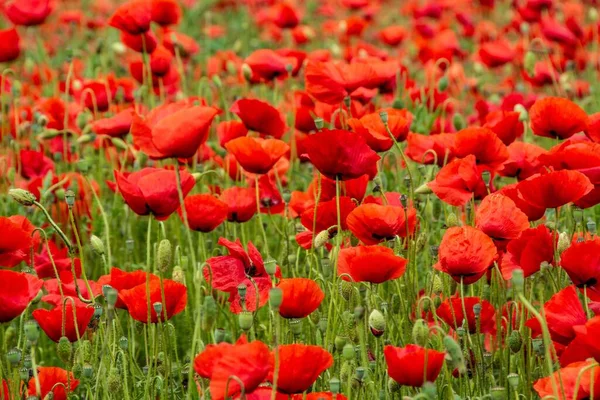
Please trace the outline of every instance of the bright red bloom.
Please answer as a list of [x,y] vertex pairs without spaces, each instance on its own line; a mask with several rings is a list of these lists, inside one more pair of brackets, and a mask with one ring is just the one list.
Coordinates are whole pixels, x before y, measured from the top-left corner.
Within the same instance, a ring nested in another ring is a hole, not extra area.
[[[68,253],[68,247],[59,248],[54,241],[50,240],[47,246],[42,246],[42,251],[38,254],[34,255],[34,266],[36,273],[40,279],[51,278],[56,278],[54,267],[60,273],[64,271],[71,272],[71,260]],[[75,258],[75,274],[79,277],[81,273],[81,263],[79,258]]]
[[408,133],[407,140],[406,156],[418,163],[425,164],[435,164],[441,167],[454,158],[453,151],[454,146],[455,134],[445,133],[434,135],[425,135],[413,133]]
[[131,49],[142,54],[144,51],[148,54],[152,54],[158,45],[158,42],[156,37],[152,31],[148,30],[147,32],[140,34],[131,34],[125,31],[121,31],[121,42]]
[[20,54],[20,38],[17,30],[14,27],[12,28],[0,30],[0,42],[4,44],[0,50],[0,62],[10,62],[18,58]]
[[233,344],[226,342],[222,342],[218,344],[209,344],[204,348],[202,352],[197,355],[194,360],[194,369],[199,376],[203,378],[210,379],[213,373],[215,365],[219,362],[222,356],[229,351],[232,347],[241,345],[248,344],[246,336],[244,334]]
[[4,4],[4,12],[6,16],[13,24],[23,26],[33,26],[42,24],[52,11],[52,5],[50,0],[30,0],[26,1],[16,0],[10,0]]
[[154,109],[144,118],[134,114],[131,130],[135,145],[153,159],[161,159],[173,157],[178,158],[192,158],[197,151],[200,145],[206,141],[211,123],[219,111],[214,107],[192,106],[184,102],[161,105]]
[[6,267],[12,268],[22,261],[26,259],[32,243],[31,231],[34,229],[29,229],[30,222],[25,217],[19,216],[12,216],[10,217],[0,217],[0,232],[2,232],[2,236],[0,240],[0,265]]
[[536,101],[529,111],[531,129],[535,135],[546,137],[566,139],[579,132],[586,131],[589,124],[589,118],[583,109],[569,99],[553,97],[547,97]]
[[436,176],[436,179],[426,184],[442,201],[454,206],[463,206],[469,202],[474,195],[477,198],[487,196],[487,188],[481,176],[481,171],[476,164],[476,159],[474,155],[469,155],[461,160],[457,158],[442,168]]
[[31,274],[10,271],[8,270],[0,270],[0,323],[8,322],[19,316],[27,307],[30,302],[37,296],[43,285],[43,281]]
[[[180,205],[177,187],[176,176],[176,172],[172,170],[161,169],[157,168],[145,168],[137,172],[123,174],[118,171],[114,171],[116,182],[119,192],[124,200],[135,213],[139,215],[146,215],[153,214],[157,220],[165,220],[174,212],[178,209]],[[194,177],[185,170],[181,170],[181,185],[184,198],[191,190],[195,183]]]
[[[154,303],[162,303],[162,311],[160,314],[160,320],[164,322],[184,310],[187,304],[187,290],[186,285],[167,279],[160,280],[150,279],[149,292],[145,284],[139,285],[127,290],[123,290],[121,294],[121,298],[132,318],[137,321],[148,323],[148,301],[150,304],[150,323],[157,323],[159,318],[155,310]],[[163,301],[163,291],[164,293],[164,304]]]
[[524,131],[524,124],[520,120],[520,112],[511,111],[497,110],[486,114],[484,127],[486,127],[493,131],[504,144],[508,146],[518,138],[522,136]]
[[151,17],[152,21],[164,27],[165,26],[174,25],[178,23],[181,17],[181,9],[177,0],[151,0]]
[[[227,218],[228,212],[228,206],[213,195],[207,194],[199,194],[186,197],[184,204],[186,210],[189,228],[196,231],[205,232],[211,232],[224,222]],[[178,212],[183,222],[183,214],[181,208]]]
[[518,183],[517,187],[520,197],[530,204],[540,208],[556,208],[578,200],[591,191],[594,187],[587,176],[577,171],[563,170],[541,174],[537,174],[525,180]]
[[528,277],[540,270],[541,263],[545,261],[549,263],[553,262],[554,252],[553,239],[552,232],[544,225],[540,225],[536,228],[530,228],[522,232],[519,237],[510,241],[506,247],[506,251],[503,255],[500,267],[504,279],[510,280],[514,270],[519,269],[523,270],[524,277]]
[[305,394],[303,393],[293,395],[292,398],[294,400],[348,400],[347,397],[342,394],[334,394],[330,392],[313,392]]
[[[258,49],[252,53],[244,60],[245,64],[249,66],[252,72],[252,76],[249,77],[251,82],[270,81],[279,78],[284,78],[288,76],[288,68],[291,71],[297,68],[297,60],[292,57],[285,57],[270,49]],[[237,113],[232,110],[232,112]]]
[[248,134],[248,130],[244,124],[244,123],[237,121],[223,121],[218,124],[216,128],[220,146],[224,148],[226,143],[229,141],[237,138],[246,136]]
[[331,130],[323,129],[322,131],[308,136],[305,140],[306,152],[305,157],[318,169],[320,173],[333,180],[337,179],[342,180],[356,179],[366,174],[372,179],[377,173],[377,163],[380,158],[367,144],[365,140],[357,134],[342,130]]
[[135,112],[133,108],[128,108],[118,113],[113,116],[96,120],[91,125],[92,131],[98,135],[107,135],[111,137],[122,137],[128,134],[130,131],[133,120],[133,116]]
[[[37,393],[35,377],[30,379],[27,386],[29,396],[41,396],[38,398],[47,398],[48,394],[52,392],[54,400],[67,400],[67,394],[75,390],[79,384],[79,380],[75,379],[72,373],[57,367],[38,367],[37,376],[40,387],[41,393]],[[61,385],[57,385],[57,383],[61,383]]]
[[116,308],[127,309],[126,305],[123,301],[122,296],[126,290],[132,289],[140,285],[145,285],[148,277],[151,281],[155,280],[159,280],[159,277],[153,274],[148,275],[148,272],[140,270],[129,272],[124,271],[118,268],[112,267],[109,275],[105,275],[100,277],[97,282],[101,285],[109,285],[118,292],[118,297],[115,306]]
[[457,282],[467,284],[471,284],[477,281],[485,274],[497,257],[497,250],[492,239],[479,229],[468,226],[461,227],[451,227],[445,233],[440,244],[438,254],[439,261],[434,266],[434,268],[448,274]]
[[393,26],[388,26],[381,30],[378,34],[379,40],[388,45],[394,47],[400,45],[407,35],[407,31],[403,26],[399,25],[391,25]]
[[[308,230],[313,231],[313,227],[316,233],[326,230],[332,227],[336,227],[331,233],[337,232],[337,205],[335,198],[324,202],[321,202],[306,209],[301,215],[301,224]],[[340,196],[340,222],[342,230],[348,230],[347,219],[348,215],[357,207],[350,197]],[[315,220],[315,206],[317,210]]]
[[[559,394],[561,400],[565,400],[569,399],[576,400],[584,400],[590,398],[592,390],[592,379],[594,383],[594,389],[598,389],[596,384],[600,378],[600,369],[596,367],[591,368],[594,362],[593,360],[572,363],[561,369],[555,372],[550,376],[539,379],[534,383],[533,387],[541,399],[555,396],[554,386],[556,385],[564,390],[564,397]],[[577,397],[574,396],[577,390]]]
[[277,286],[282,290],[283,299],[279,309],[280,315],[285,318],[303,318],[309,315],[318,308],[325,296],[318,284],[313,280],[305,278],[290,278],[286,279],[282,279]]
[[600,238],[576,243],[574,243],[561,254],[560,266],[566,271],[574,285],[581,289],[585,288],[588,295],[593,301],[600,301]]
[[[447,299],[437,308],[436,312],[438,316],[455,330],[462,326],[465,319],[467,323],[466,327],[471,334],[480,333],[489,333],[493,334],[496,332],[495,309],[489,302],[478,297],[464,297],[464,307],[467,315],[465,316],[463,310],[463,300],[459,295]],[[474,307],[477,304],[481,305],[481,310],[478,317],[475,316]]]
[[520,210],[524,212],[528,217],[529,221],[536,221],[542,218],[545,214],[546,209],[529,203],[524,200],[520,195],[518,189],[518,183],[508,185],[504,186],[496,193],[502,194],[510,198]]
[[445,353],[430,349],[423,348],[417,345],[409,344],[405,347],[395,347],[388,345],[384,347],[384,353],[388,375],[401,386],[421,387],[426,382],[434,382],[437,378],[442,369],[445,357]]
[[[94,314],[94,308],[86,305],[76,305],[74,311],[72,301],[66,301],[66,307],[63,308],[62,304],[57,306],[51,310],[41,309],[34,310],[32,313],[33,318],[37,321],[40,327],[52,341],[58,342],[63,335],[67,337],[70,342],[74,342],[83,337],[90,322]],[[62,331],[63,325],[64,320],[64,335]]]
[[402,257],[395,255],[392,249],[386,247],[374,245],[375,246],[361,246],[345,248],[339,251],[338,272],[338,276],[343,276],[343,280],[351,280],[355,282],[360,282],[381,283],[399,278],[404,274],[406,267],[408,261]]
[[597,143],[600,142],[600,112],[596,112],[598,113],[591,114],[589,117],[589,126],[587,131],[585,132],[588,137],[593,141]]
[[388,128],[391,134],[399,142],[404,141],[407,137],[412,120],[412,116],[408,111],[389,108],[373,113],[367,114],[359,119],[355,118],[351,118],[347,122],[351,129],[363,137],[371,149],[377,152],[383,152],[388,150],[392,147],[394,143],[381,119],[380,112],[386,112],[388,115]]
[[[397,236],[406,237],[407,233],[412,234],[416,227],[416,209],[413,207],[408,207],[407,212],[400,206],[369,204],[362,204],[349,214],[346,221],[351,232],[366,245],[371,245],[379,243],[383,241],[392,240]],[[407,225],[407,213],[408,215],[408,228]]]
[[501,176],[511,177],[515,177],[519,180],[526,179],[539,172],[542,163],[540,162],[539,157],[546,153],[545,149],[532,143],[520,142],[512,142],[508,147],[509,158],[503,165],[503,169],[499,172]]
[[476,213],[476,227],[493,239],[498,249],[505,249],[507,242],[520,236],[522,232],[529,228],[529,221],[527,215],[522,212],[509,197],[495,193],[485,197],[477,208]]
[[[301,393],[307,390],[317,379],[322,373],[333,365],[333,359],[332,355],[320,346],[297,344],[279,345],[276,350],[279,358],[279,366],[277,380],[277,390],[282,393],[289,394]],[[275,372],[273,364],[270,375],[274,376]]]
[[120,5],[109,20],[108,24],[113,27],[133,35],[146,33],[149,30],[152,16],[152,4],[150,0],[131,0]]
[[268,103],[257,99],[239,99],[231,106],[230,111],[240,118],[248,130],[256,131],[263,136],[271,136],[278,140],[286,133],[287,127],[284,121],[282,114],[276,109]]
[[348,96],[356,90],[362,87],[368,88],[377,86],[377,72],[367,63],[337,64],[333,62],[325,62],[311,61],[306,65],[305,76],[305,81],[306,91],[313,97],[319,101],[329,104],[337,106]]
[[289,146],[283,141],[276,139],[264,139],[245,136],[230,141],[226,143],[225,147],[236,159],[245,171],[254,174],[264,174],[270,171],[281,157],[289,151]]
[[502,165],[508,158],[508,151],[505,145],[495,133],[491,129],[485,128],[466,128],[455,134],[453,154],[459,158],[463,158],[469,155],[474,155],[478,166],[494,171],[500,169]]
[[226,204],[228,207],[227,221],[234,222],[243,223],[251,219],[257,211],[257,207],[255,189],[249,188],[235,187],[235,186],[227,189],[222,192],[219,198],[219,200]]
[[508,42],[504,40],[498,40],[491,42],[487,42],[481,45],[478,53],[481,60],[488,68],[495,68],[504,65],[510,62],[515,58],[516,54],[515,50],[511,48]]
[[[174,57],[172,53],[163,45],[158,45],[155,49],[150,56],[150,68],[153,75],[159,77],[163,77],[169,73],[171,68],[171,63]],[[218,111],[216,109],[210,110],[215,113]]]

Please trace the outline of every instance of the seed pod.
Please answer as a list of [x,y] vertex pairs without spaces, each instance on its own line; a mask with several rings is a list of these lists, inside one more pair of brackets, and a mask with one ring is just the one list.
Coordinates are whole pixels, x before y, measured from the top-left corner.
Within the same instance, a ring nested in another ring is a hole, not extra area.
[[8,361],[11,365],[13,367],[17,366],[20,362],[22,358],[22,353],[20,349],[18,348],[14,348],[8,351],[6,356]]
[[247,311],[243,311],[238,315],[238,319],[239,323],[241,329],[247,332],[248,331],[252,328],[253,322],[253,315],[252,313]]
[[39,337],[40,333],[40,329],[38,324],[37,321],[33,320],[29,320],[25,322],[24,327],[25,334],[27,339],[32,343],[36,343]]
[[506,391],[505,387],[495,387],[490,389],[490,395],[492,399],[493,400],[504,400],[508,397],[506,395]]
[[348,338],[343,336],[337,335],[334,340],[335,349],[339,352],[341,352],[348,341]]
[[351,343],[346,343],[348,344],[345,344],[342,351],[342,355],[344,359],[349,361],[355,359],[356,355],[354,347]]
[[302,319],[290,319],[289,321],[290,329],[293,334],[295,337],[299,337],[302,333]]

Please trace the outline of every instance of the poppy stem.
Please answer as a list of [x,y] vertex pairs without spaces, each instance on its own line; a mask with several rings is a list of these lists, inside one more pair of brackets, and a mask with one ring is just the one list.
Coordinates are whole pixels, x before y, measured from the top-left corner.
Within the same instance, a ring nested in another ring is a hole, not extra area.
[[263,223],[262,216],[260,208],[260,198],[259,179],[257,174],[255,177],[255,186],[257,213],[259,224],[260,230],[262,234],[263,240],[264,241],[263,246],[266,253],[267,258],[270,258],[269,248],[265,229]]
[[181,176],[177,160],[175,160],[175,164],[176,182],[179,200],[180,205],[182,212],[183,219],[186,229],[186,235],[188,243],[190,253],[192,261],[192,267],[194,271],[197,266],[196,255],[190,231],[187,213],[186,207],[185,206],[183,193],[181,180]]

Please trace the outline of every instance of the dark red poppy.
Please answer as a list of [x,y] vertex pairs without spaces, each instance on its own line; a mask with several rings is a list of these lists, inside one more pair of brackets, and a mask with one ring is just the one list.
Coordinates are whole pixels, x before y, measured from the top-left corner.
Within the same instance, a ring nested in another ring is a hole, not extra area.
[[224,147],[233,155],[245,171],[254,174],[265,174],[272,168],[279,159],[289,151],[289,146],[283,141],[276,139],[264,139],[245,136],[228,141]]
[[[49,239],[48,246],[42,246],[40,254],[34,254],[34,268],[37,274],[40,279],[51,278],[56,278],[55,269],[60,273],[64,271],[71,272],[71,259],[69,256],[68,248],[65,247],[59,248],[54,241],[50,240]],[[76,257],[74,260],[75,272],[77,277],[79,277],[81,273],[81,264],[80,259]]]
[[156,37],[152,31],[148,30],[147,32],[140,34],[131,34],[126,31],[121,31],[121,42],[131,49],[137,52],[151,54],[156,49],[158,45],[158,41]]
[[567,273],[573,284],[581,290],[585,289],[589,297],[595,301],[600,301],[600,239],[596,239],[575,243],[568,248],[561,254],[560,265]]
[[255,99],[239,99],[231,106],[230,111],[240,118],[248,130],[256,131],[263,136],[271,136],[277,139],[281,138],[285,133],[287,128],[282,115],[278,110],[266,102]]
[[30,224],[25,217],[19,216],[14,216],[10,217],[0,217],[0,230],[2,233],[2,237],[0,240],[0,265],[9,268],[14,267],[22,261],[26,259],[30,248],[32,244],[31,230],[28,228]]
[[441,200],[453,206],[463,206],[469,202],[473,197],[478,198],[483,198],[487,193],[488,188],[482,178],[480,169],[476,164],[476,158],[473,154],[461,159],[457,158],[446,165],[437,173],[435,180],[426,184]]
[[270,49],[258,49],[249,55],[244,61],[245,64],[250,67],[252,73],[250,77],[245,77],[255,84],[261,81],[270,81],[274,79],[287,77],[290,72],[297,68],[297,60],[292,57],[288,57],[281,55]]
[[516,187],[521,198],[530,204],[539,208],[556,208],[578,200],[591,191],[594,187],[587,176],[577,171],[563,170],[546,173],[537,174],[529,178],[518,183]]
[[154,109],[144,118],[134,114],[131,130],[135,145],[153,159],[176,158],[192,158],[197,151],[200,145],[206,141],[211,123],[219,111],[215,107],[193,106],[183,102],[162,105]]
[[[122,173],[118,171],[114,171],[117,186],[122,197],[129,207],[138,215],[146,215],[153,214],[157,220],[165,220],[174,212],[178,209],[180,205],[175,171],[157,168],[146,168],[132,173]],[[184,198],[191,190],[195,183],[195,178],[185,170],[181,170],[181,185]]]
[[524,142],[514,142],[507,146],[508,149],[509,157],[503,165],[503,169],[499,172],[501,176],[511,177],[515,177],[520,180],[526,179],[539,172],[542,164],[538,157],[546,153],[545,149],[535,144]]
[[11,28],[0,30],[0,42],[4,43],[0,51],[0,62],[10,62],[18,58],[20,54],[20,37],[15,27]]
[[318,169],[320,173],[333,180],[337,179],[341,180],[356,179],[366,174],[372,179],[377,173],[377,163],[380,158],[367,144],[365,140],[357,134],[342,130],[324,130],[308,136],[305,141],[306,151],[305,157]]
[[325,295],[317,283],[311,279],[305,278],[290,278],[283,279],[278,283],[278,288],[282,290],[283,299],[279,309],[280,315],[285,318],[303,318],[309,315],[318,308],[325,296]]
[[468,226],[450,227],[445,233],[440,244],[438,254],[439,261],[434,266],[434,268],[448,274],[457,282],[462,282],[465,284],[471,284],[477,281],[485,274],[497,257],[497,250],[492,239],[479,229]]
[[110,95],[109,88],[105,82],[100,80],[88,80],[83,84],[79,93],[80,97],[83,99],[83,103],[88,110],[95,112],[97,111],[102,112],[108,111],[110,106],[109,99]]
[[159,318],[154,307],[155,303],[161,303],[162,309],[160,316],[160,320],[164,322],[165,318],[170,319],[184,310],[187,304],[187,289],[185,285],[168,279],[159,280],[151,279],[149,289],[143,284],[136,286],[131,289],[123,290],[120,294],[123,302],[132,318],[137,321],[148,323],[148,303],[150,303],[150,323],[157,323]]
[[[388,151],[394,144],[390,134],[399,142],[404,141],[407,137],[412,120],[412,116],[408,111],[389,108],[383,109],[377,112],[364,115],[360,119],[354,118],[349,119],[347,122],[351,129],[363,137],[371,149],[377,152],[381,152]],[[385,112],[388,116],[388,126],[387,130],[381,118],[380,112]]]
[[[94,308],[86,305],[76,305],[74,309],[71,301],[66,301],[66,307],[61,304],[51,310],[39,309],[33,311],[32,316],[38,323],[41,328],[51,340],[58,342],[62,336],[67,337],[70,342],[74,342],[83,337],[90,322],[94,314]],[[64,326],[64,334],[63,331],[63,324]]]
[[237,138],[246,136],[248,134],[248,130],[244,124],[244,123],[237,121],[223,121],[218,124],[216,128],[220,146],[224,148],[226,143],[229,141]]
[[[127,290],[132,289],[140,285],[145,285],[148,277],[148,272],[141,270],[129,272],[124,271],[118,268],[112,267],[109,275],[101,276],[97,281],[99,285],[109,285],[118,292],[118,297],[115,306],[116,308],[127,309],[127,307],[122,298],[123,293]],[[160,278],[154,274],[150,274],[149,278],[151,282]]]
[[[201,232],[211,232],[224,222],[227,218],[228,212],[228,205],[221,201],[211,194],[199,194],[186,197],[184,204],[187,214],[187,219],[190,229]],[[183,214],[180,208],[178,212],[183,222]]]
[[415,207],[409,207],[406,213],[402,206],[370,204],[363,204],[358,207],[347,216],[347,222],[349,230],[363,243],[367,245],[371,245],[379,243],[383,241],[392,240],[397,236],[405,237],[409,234],[413,234],[416,227],[417,217]]
[[5,15],[13,24],[23,26],[34,26],[42,24],[52,11],[52,5],[50,0],[32,0],[26,1],[14,0],[10,0],[5,2],[3,7]]
[[[337,232],[337,204],[335,198],[324,202],[321,202],[306,209],[301,215],[301,222],[304,227],[311,231],[314,227],[316,233],[335,227],[332,233]],[[349,197],[341,196],[339,201],[340,205],[340,222],[342,230],[348,230],[347,219],[348,215],[356,208],[356,204]],[[315,213],[315,207],[316,209],[316,216]]]
[[174,25],[178,23],[181,17],[181,9],[177,0],[151,0],[151,17],[152,21],[164,27],[165,26]]
[[52,393],[52,399],[57,400],[67,400],[67,394],[75,390],[79,384],[79,380],[74,378],[74,374],[59,367],[38,367],[37,372],[37,382],[39,383],[40,393],[37,393],[36,377],[32,377],[28,382],[28,396],[32,396],[42,398],[50,398],[48,395]]
[[39,177],[45,177],[50,172],[55,170],[55,163],[41,151],[29,150],[21,150],[19,153],[21,164],[21,175],[26,179],[33,179]]
[[[240,241],[232,242],[224,238],[220,238],[218,244],[228,249],[230,255],[213,257],[206,260],[211,269],[205,268],[203,272],[204,276],[214,289],[229,293],[230,308],[232,312],[239,313],[245,309],[249,311],[257,311],[257,306],[261,307],[268,301],[269,291],[272,287],[271,280],[265,269],[263,260],[261,255],[252,242],[248,242],[247,252],[242,246]],[[242,284],[246,286],[246,296],[244,308],[241,303],[241,299],[237,287]],[[254,284],[258,287],[258,299]]]
[[[585,325],[587,321],[587,317],[574,286],[568,286],[552,296],[544,305],[544,316],[550,336],[553,341],[566,347],[576,336],[574,327],[580,325]],[[525,325],[532,330],[531,337],[537,337],[542,334],[542,330],[539,321],[534,317],[528,320]]]
[[338,270],[338,276],[343,276],[343,280],[351,280],[355,282],[360,282],[381,283],[399,278],[404,274],[406,267],[408,261],[402,257],[395,255],[392,249],[386,247],[374,245],[375,246],[361,246],[345,248],[339,251]]
[[[495,309],[489,302],[478,297],[464,297],[464,299],[457,295],[447,299],[437,308],[436,312],[439,318],[440,318],[455,330],[463,326],[463,320],[468,324],[464,327],[472,334],[479,333],[486,333],[495,334],[496,330]],[[476,316],[474,309],[474,305],[481,305],[480,315]],[[465,316],[463,310],[463,301],[467,316]]]
[[495,68],[510,63],[516,56],[516,52],[506,40],[499,39],[501,40],[492,41],[484,43],[481,46],[478,53],[481,60],[488,68]]
[[[276,179],[272,178],[268,175],[261,175],[258,181],[259,193],[259,204],[261,213],[274,215],[275,214],[282,214],[285,209],[285,204],[277,186]],[[252,178],[251,187],[255,188],[257,183],[256,180]]]
[[227,220],[230,222],[234,222],[243,223],[251,219],[257,211],[257,207],[255,189],[251,188],[231,187],[222,192],[219,197],[219,200],[228,205],[228,209]]
[[535,135],[546,137],[566,139],[579,132],[586,131],[589,124],[589,119],[585,111],[580,107],[569,99],[554,97],[547,97],[536,101],[529,111],[531,129]]
[[483,128],[466,128],[456,133],[454,144],[453,154],[459,158],[463,158],[469,155],[474,155],[478,166],[494,171],[500,169],[502,165],[508,158],[508,150],[504,144],[494,132],[490,129],[481,127]]
[[520,121],[520,113],[513,111],[496,110],[491,112],[486,115],[484,127],[486,127],[493,131],[500,139],[504,144],[508,146],[518,138],[522,136],[524,131],[524,125],[522,121]]
[[109,25],[122,31],[125,31],[132,35],[143,34],[149,30],[152,17],[152,2],[149,0],[131,0],[124,3],[118,7],[108,21]]
[[[171,67],[171,63],[174,57],[172,53],[163,45],[158,45],[155,49],[150,56],[150,69],[153,75],[159,77],[163,77],[169,73]],[[216,112],[216,108],[214,111]]]
[[91,123],[91,130],[98,135],[106,135],[112,137],[122,137],[128,134],[131,128],[133,117],[135,110],[132,108],[128,108],[110,117],[99,119]]
[[421,387],[426,382],[434,382],[437,378],[442,369],[445,357],[445,353],[431,349],[427,349],[413,344],[409,344],[405,347],[395,347],[388,345],[384,347],[384,355],[387,366],[388,375],[401,386]]
[[[322,373],[333,365],[333,358],[331,354],[320,346],[299,344],[291,344],[287,345],[281,345],[276,348],[278,355],[279,365],[277,377],[277,390],[288,395],[305,392],[318,378]],[[273,363],[270,375],[274,381],[275,367]]]
[[454,158],[453,151],[454,146],[455,134],[444,133],[433,135],[425,135],[413,133],[408,133],[407,140],[406,156],[417,163],[426,164],[436,164],[441,167]]
[[522,232],[519,237],[510,241],[506,247],[506,251],[503,255],[500,267],[504,279],[510,280],[514,270],[519,269],[523,271],[524,277],[527,277],[539,271],[542,262],[552,263],[554,256],[553,235],[545,225],[540,225],[536,228],[530,228]]
[[37,295],[43,286],[43,282],[35,276],[31,274],[10,271],[8,270],[0,270],[0,323],[8,322],[22,314],[29,304]]
[[506,248],[508,241],[518,238],[522,232],[528,229],[530,225],[527,215],[522,212],[508,196],[495,193],[485,197],[477,208],[476,213],[476,227],[493,239],[498,249],[502,250]]

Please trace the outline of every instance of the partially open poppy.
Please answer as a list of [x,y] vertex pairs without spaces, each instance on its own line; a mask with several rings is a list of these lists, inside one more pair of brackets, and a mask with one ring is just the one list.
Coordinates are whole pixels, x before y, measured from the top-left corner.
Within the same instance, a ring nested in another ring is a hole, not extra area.
[[276,139],[264,139],[245,136],[231,140],[225,144],[225,148],[235,157],[245,171],[254,174],[265,174],[272,168],[279,159],[289,151],[289,146],[283,141]]
[[347,216],[347,223],[350,230],[355,236],[365,244],[370,245],[379,243],[382,241],[392,240],[397,236],[404,237],[415,232],[417,215],[415,207],[409,207],[406,212],[401,206],[370,204],[363,204],[358,207]]
[[257,207],[255,189],[251,188],[245,188],[233,186],[223,191],[219,196],[219,200],[226,204],[228,208],[227,219],[230,222],[234,222],[243,223],[251,219],[257,211]]
[[493,239],[498,249],[503,250],[511,239],[515,239],[519,237],[523,231],[529,228],[529,221],[527,215],[522,212],[509,197],[495,193],[485,197],[477,208],[475,217],[476,221],[476,227]]
[[506,247],[506,251],[503,255],[500,267],[504,279],[509,280],[512,278],[512,273],[517,269],[522,269],[525,278],[539,271],[542,262],[552,263],[554,256],[554,249],[552,232],[544,225],[540,225],[536,228],[530,228],[522,232],[519,237],[510,241]]
[[226,143],[229,141],[237,138],[246,136],[248,134],[248,130],[243,122],[235,121],[223,121],[218,124],[216,128],[220,146],[224,148]]
[[37,296],[43,285],[43,281],[31,274],[10,271],[8,270],[0,270],[0,323],[8,322],[22,314],[32,300]]
[[[221,201],[213,195],[207,194],[199,194],[186,197],[184,201],[184,206],[186,210],[189,228],[196,231],[205,232],[211,232],[224,222],[227,218],[228,212],[228,205]],[[179,208],[178,212],[183,221],[183,213]]]
[[565,139],[570,137],[579,132],[586,131],[589,124],[589,120],[587,115],[583,109],[569,99],[554,97],[547,97],[536,101],[529,111],[531,129],[535,135],[546,137]]
[[4,43],[0,51],[0,62],[9,62],[14,60],[18,58],[20,54],[20,38],[17,30],[13,27],[14,28],[4,29],[0,30],[0,42]]
[[417,163],[424,164],[435,164],[441,167],[454,158],[453,150],[454,146],[455,134],[444,133],[433,135],[425,135],[414,133],[408,133],[407,140],[406,156]]
[[152,16],[152,5],[150,0],[131,0],[124,3],[118,7],[108,21],[109,25],[120,30],[125,31],[133,35],[142,34],[149,30]]
[[[160,314],[160,320],[164,322],[184,310],[187,304],[187,289],[185,285],[168,279],[158,280],[150,279],[149,291],[145,283],[121,292],[121,298],[131,316],[134,320],[146,323],[158,323],[159,317],[154,306],[155,303],[161,303],[162,310]],[[148,304],[150,304],[150,321],[148,321]]]
[[27,1],[11,0],[4,3],[3,8],[4,13],[9,20],[15,25],[28,26],[34,26],[42,24],[52,11],[52,4],[50,0],[31,0]]
[[[495,309],[491,303],[478,297],[464,297],[464,299],[457,295],[445,300],[437,309],[436,313],[440,318],[455,330],[463,326],[463,321],[466,321],[466,326],[464,326],[471,334],[480,333],[488,333],[495,334],[496,330]],[[474,312],[474,305],[480,305],[481,309],[478,315]],[[463,311],[463,301],[466,314],[466,316]]]
[[287,278],[280,281],[277,287],[282,290],[283,299],[279,309],[280,315],[285,318],[303,318],[309,315],[318,308],[325,296],[318,284],[313,280],[306,278]]
[[176,0],[151,0],[151,17],[152,21],[164,27],[165,26],[174,25],[178,23],[181,17],[181,10],[180,6]]
[[[37,321],[40,327],[52,341],[58,342],[61,337],[65,336],[70,342],[74,342],[83,337],[90,322],[94,314],[94,308],[86,305],[76,305],[74,310],[71,301],[67,301],[65,307],[61,304],[51,310],[41,309],[34,310],[32,314],[33,318]],[[63,333],[63,324],[64,326],[64,335]]]
[[[277,390],[282,393],[289,394],[301,393],[307,390],[317,379],[323,372],[333,365],[333,358],[331,354],[320,346],[299,344],[291,344],[289,345],[281,345],[277,347],[279,363],[277,378]],[[274,363],[270,374],[274,381],[275,369]]]
[[343,280],[351,280],[355,282],[360,282],[381,283],[399,278],[404,274],[406,267],[408,261],[402,257],[395,255],[392,249],[386,247],[374,245],[375,246],[361,246],[345,248],[339,251],[338,270],[338,276],[342,276]]
[[[297,67],[297,62],[294,58],[281,55],[270,49],[258,49],[249,55],[244,61],[247,66],[249,66],[252,73],[250,77],[249,76],[251,82],[269,81],[279,78],[284,78],[288,76],[289,72]],[[232,110],[233,113],[238,113]],[[259,102],[265,104],[267,103],[261,102]]]
[[467,284],[471,284],[477,281],[485,274],[497,257],[497,250],[492,239],[479,229],[468,226],[450,227],[445,233],[440,244],[438,254],[439,260],[434,266],[434,268],[450,275],[455,281]]
[[521,198],[530,204],[539,208],[556,208],[578,200],[591,191],[594,187],[587,176],[577,171],[563,170],[546,173],[537,174],[529,178],[518,183],[516,187]]
[[156,275],[152,274],[148,277],[148,271],[139,270],[128,272],[124,271],[118,268],[112,267],[109,275],[101,276],[98,280],[98,284],[103,285],[109,285],[118,292],[118,297],[115,306],[116,308],[127,309],[127,305],[123,302],[122,295],[127,290],[132,289],[140,285],[145,285],[149,277],[150,281],[157,280],[160,278]]
[[73,373],[58,367],[38,367],[37,374],[37,380],[39,383],[40,389],[40,393],[37,393],[36,377],[32,377],[29,381],[27,387],[27,392],[29,396],[42,396],[39,398],[48,398],[50,393],[52,393],[52,399],[57,400],[67,400],[67,394],[75,390],[79,384],[79,380],[74,378]]
[[118,113],[113,116],[96,120],[91,125],[92,131],[98,135],[107,135],[113,137],[122,137],[128,134],[131,128],[133,117],[135,112],[133,108],[128,108]]
[[409,344],[405,347],[395,347],[388,345],[384,347],[384,353],[388,375],[401,386],[421,387],[426,382],[434,382],[441,371],[445,357],[445,353],[431,349],[427,349],[413,344]]
[[263,136],[271,136],[276,139],[280,139],[285,133],[287,128],[282,115],[279,111],[269,104],[263,101],[256,99],[239,99],[231,106],[230,111],[238,116],[242,121],[248,130],[256,131]]
[[600,239],[596,239],[575,243],[568,248],[561,254],[560,265],[567,273],[573,284],[581,290],[585,289],[589,297],[595,301],[600,301]]
[[520,120],[520,113],[513,111],[496,110],[486,114],[484,127],[488,128],[494,132],[507,147],[518,138],[522,136],[524,131],[524,124]]

